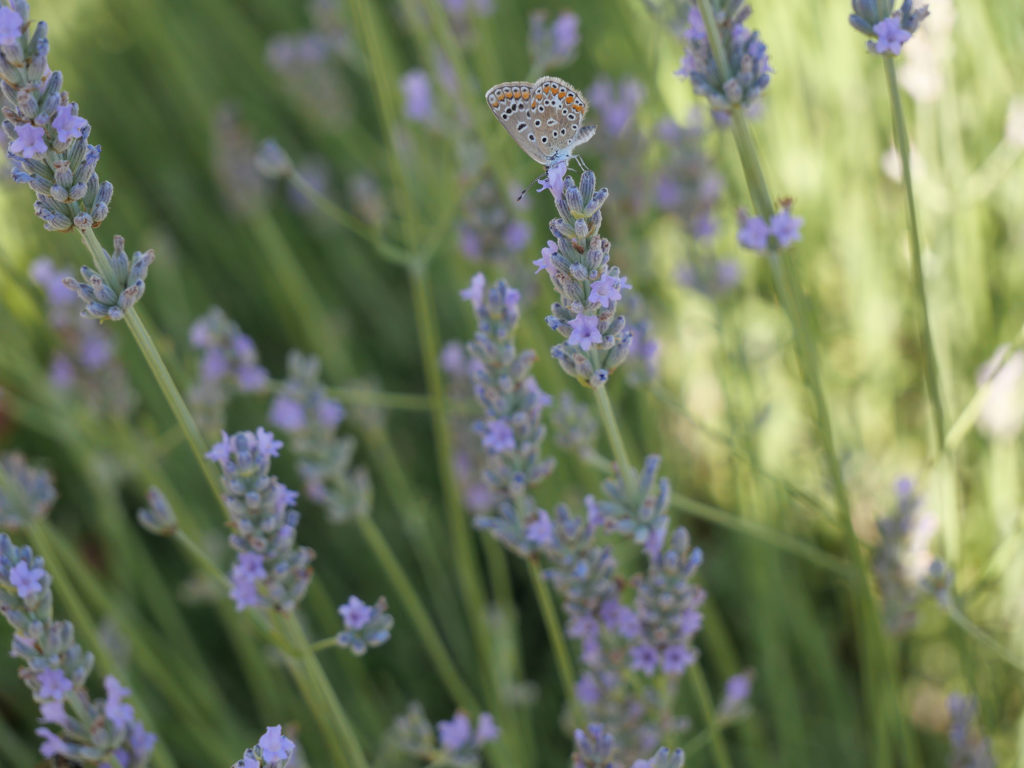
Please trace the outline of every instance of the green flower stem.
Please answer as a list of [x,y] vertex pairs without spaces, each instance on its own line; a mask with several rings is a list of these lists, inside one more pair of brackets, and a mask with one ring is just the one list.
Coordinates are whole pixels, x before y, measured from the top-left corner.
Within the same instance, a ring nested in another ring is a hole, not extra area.
[[[599,414],[613,453],[614,460],[626,486],[627,494],[635,493],[637,480],[634,468],[629,458],[616,417],[605,386],[593,389],[597,403]],[[689,674],[697,693],[698,703],[707,724],[711,731],[712,751],[717,768],[731,768],[732,763],[720,732],[715,728],[716,714],[705,676],[700,664],[694,664]]]
[[[293,653],[297,653],[297,666],[289,666],[296,673],[296,679],[311,710],[316,714],[320,712],[325,716],[321,723],[324,737],[332,748],[335,759],[342,758],[336,765],[358,768],[370,768],[356,731],[328,679],[302,627],[294,613],[277,617],[283,633],[291,641]],[[304,677],[303,682],[299,681],[298,677]]]
[[413,585],[384,536],[371,517],[363,516],[356,520],[357,526],[366,543],[382,566],[394,590],[409,616],[442,682],[449,694],[459,706],[473,713],[480,712],[480,706],[474,694],[459,672],[457,667]]
[[[206,480],[226,515],[227,511],[222,502],[220,484],[211,464],[205,459],[206,445],[198,427],[170,374],[155,344],[138,312],[132,307],[125,312],[125,320],[143,356],[185,436]],[[90,228],[82,233],[82,239],[93,258],[94,263],[104,279],[113,284],[106,252]]]
[[908,228],[912,260],[914,284],[919,306],[922,343],[925,349],[925,378],[931,409],[936,447],[941,449],[941,442],[946,432],[944,411],[942,404],[938,367],[929,314],[913,185],[908,133],[897,84],[894,57],[882,56],[892,111],[893,132],[900,158],[907,206]]
[[978,626],[955,605],[944,605],[954,623],[973,639],[1003,661],[1017,670],[1024,672],[1024,660],[1004,646]]
[[[432,305],[429,283],[424,266],[416,265],[409,268],[409,277],[417,331],[430,400],[437,466],[441,481],[443,501],[452,542],[456,577],[481,662],[489,657],[490,644],[485,623],[485,598],[481,589],[482,579],[469,531],[466,515],[461,505],[457,481],[454,472],[451,432],[445,408],[445,398],[439,362],[438,331]],[[491,676],[485,669],[484,678],[490,687]]]
[[554,655],[558,674],[566,701],[570,704],[574,717],[574,726],[581,728],[584,724],[575,693],[575,683],[576,679],[572,659],[556,606],[549,587],[542,574],[537,562],[531,559],[526,562],[530,578]]
[[[26,531],[26,535],[35,551],[46,561],[46,565],[53,577],[54,586],[75,627],[84,637],[90,649],[95,656],[100,670],[106,674],[117,675],[124,679],[123,671],[111,654],[84,602],[79,595],[74,582],[64,569],[61,559],[57,556],[45,531],[46,523],[30,526]],[[164,743],[158,742],[158,746],[152,757],[155,768],[177,768],[177,764]],[[134,702],[141,718],[151,724],[155,722],[142,699],[136,696]]]

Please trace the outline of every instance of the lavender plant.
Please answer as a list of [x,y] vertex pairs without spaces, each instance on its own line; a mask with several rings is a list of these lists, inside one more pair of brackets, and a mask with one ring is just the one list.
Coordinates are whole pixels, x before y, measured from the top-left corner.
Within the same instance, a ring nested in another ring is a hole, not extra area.
[[30,547],[17,547],[6,534],[0,534],[0,613],[15,631],[10,654],[23,662],[19,674],[40,708],[40,725],[35,732],[43,740],[38,751],[46,759],[62,758],[78,765],[146,768],[157,738],[147,731],[136,717],[133,707],[127,700],[131,692],[112,676],[104,677],[105,697],[94,699],[87,693],[86,684],[95,659],[76,642],[74,626],[70,622],[53,619],[52,578],[43,561]]
[[249,608],[272,608],[286,612],[292,612],[304,596],[312,577],[311,563],[315,555],[313,550],[295,543],[300,514],[294,507],[299,496],[269,474],[271,459],[278,456],[283,443],[261,427],[256,432],[246,431],[224,436],[209,452],[206,457],[219,465],[222,474],[223,498],[230,515],[231,534],[228,542],[238,555],[231,569],[231,596],[238,612]]
[[271,402],[268,421],[288,435],[292,450],[298,458],[297,468],[303,481],[303,490],[307,498],[324,507],[329,521],[338,524],[369,514],[372,506],[373,488],[368,470],[362,466],[352,466],[358,442],[351,436],[340,436],[336,433],[346,415],[344,406],[329,397],[320,379],[320,361],[292,349],[287,358],[287,378]]

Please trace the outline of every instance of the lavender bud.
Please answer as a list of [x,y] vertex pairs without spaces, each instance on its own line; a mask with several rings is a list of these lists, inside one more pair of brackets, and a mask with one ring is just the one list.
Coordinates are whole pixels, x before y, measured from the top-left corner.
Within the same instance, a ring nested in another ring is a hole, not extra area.
[[129,269],[122,236],[114,236],[114,251],[112,255],[104,250],[104,257],[112,275],[112,282],[108,282],[100,275],[87,267],[80,269],[86,282],[80,283],[68,277],[64,282],[70,289],[75,291],[85,304],[84,315],[99,320],[123,320],[124,313],[138,302],[145,290],[145,279],[155,255],[153,251],[135,252]]
[[338,612],[344,622],[344,630],[338,633],[337,641],[339,645],[348,649],[356,656],[363,656],[368,649],[381,646],[389,640],[394,623],[394,617],[389,613],[387,600],[382,596],[372,605],[368,605],[353,594],[347,602],[339,607]]
[[268,727],[255,746],[246,749],[242,759],[233,764],[232,768],[285,768],[289,765],[296,748],[295,743],[283,734],[282,725]]
[[48,470],[36,468],[29,464],[24,454],[16,453],[0,454],[0,528],[11,531],[22,529],[37,520],[41,520],[47,517],[57,498],[53,475]]
[[169,536],[174,534],[178,527],[176,515],[162,492],[155,486],[148,489],[147,493],[148,507],[140,508],[136,514],[137,521],[145,530],[154,535],[161,536]]

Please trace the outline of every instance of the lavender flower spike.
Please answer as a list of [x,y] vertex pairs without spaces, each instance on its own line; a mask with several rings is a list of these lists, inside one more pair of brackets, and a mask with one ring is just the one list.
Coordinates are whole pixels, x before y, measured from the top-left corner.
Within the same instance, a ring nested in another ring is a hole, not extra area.
[[554,460],[542,456],[541,449],[546,433],[541,416],[552,399],[541,390],[530,372],[535,359],[534,351],[517,352],[513,336],[519,319],[519,292],[502,280],[490,286],[479,272],[462,295],[474,308],[478,326],[474,339],[465,347],[471,359],[470,374],[475,397],[484,411],[484,418],[474,423],[473,428],[479,434],[486,457],[484,478],[499,499],[493,514],[478,516],[474,522],[516,553],[527,556],[537,550],[536,529],[530,530],[543,517],[527,491],[553,472]]
[[159,536],[170,536],[174,534],[178,527],[176,515],[164,495],[159,488],[153,486],[148,489],[147,493],[148,507],[140,508],[136,514],[136,518],[141,527],[151,534]]
[[34,521],[43,519],[47,517],[57,498],[53,475],[47,470],[33,467],[22,453],[15,453],[0,454],[0,529],[12,531],[26,527]]
[[223,474],[224,500],[230,514],[229,526],[232,531],[228,543],[238,553],[231,571],[231,596],[238,611],[250,608],[271,608],[291,612],[304,596],[312,576],[311,563],[315,556],[312,549],[294,544],[300,515],[294,508],[299,494],[288,489],[270,474],[270,460],[277,456],[283,445],[272,433],[259,427],[255,433],[247,431],[226,435],[207,454],[207,458],[218,463]]
[[695,4],[690,6],[687,28],[684,33],[686,53],[676,74],[690,79],[695,93],[706,97],[715,113],[727,113],[735,108],[750,108],[769,84],[771,71],[766,47],[757,33],[746,28],[742,23],[752,12],[744,2],[730,2],[725,10],[716,10],[716,19],[724,46],[729,68],[728,78],[720,69],[714,58],[702,15]]
[[480,768],[482,748],[499,737],[500,730],[491,714],[483,711],[477,717],[475,725],[468,714],[457,710],[450,720],[442,720],[436,724],[436,733],[419,702],[413,702],[404,715],[395,720],[390,729],[390,740],[400,752],[437,765],[452,766],[456,768]]
[[15,629],[10,654],[24,663],[18,673],[40,708],[40,725],[35,732],[42,740],[39,753],[48,760],[60,757],[73,764],[103,766],[117,763],[124,768],[146,768],[156,737],[147,732],[135,716],[134,708],[124,700],[131,693],[112,676],[104,678],[105,698],[92,699],[85,685],[93,666],[94,658],[75,641],[74,626],[68,621],[54,621],[51,577],[42,558],[35,555],[30,547],[16,547],[6,534],[0,534],[0,615]]
[[338,633],[337,638],[338,644],[348,649],[356,656],[363,656],[368,649],[381,646],[389,640],[394,623],[393,616],[387,612],[388,604],[386,598],[380,597],[373,605],[369,605],[353,594],[347,602],[339,607],[338,612],[344,623],[344,630]]
[[233,764],[232,768],[287,768],[295,751],[295,745],[293,741],[283,734],[282,725],[268,727],[255,746],[246,749],[242,759]]
[[609,266],[611,243],[600,235],[601,209],[608,196],[607,188],[596,189],[596,176],[590,171],[582,172],[578,186],[566,172],[566,165],[550,167],[545,187],[552,191],[559,217],[549,221],[554,238],[542,252],[539,267],[545,270],[561,299],[551,306],[552,314],[546,318],[550,327],[566,338],[566,342],[555,345],[551,352],[566,373],[576,378],[581,384],[594,388],[603,386],[611,373],[627,359],[633,334],[626,328],[626,318],[617,313],[617,303],[623,291],[632,288],[617,266]]
[[100,148],[88,143],[90,125],[77,114],[78,107],[62,89],[63,77],[61,71],[51,71],[47,61],[49,47],[46,22],[38,22],[33,30],[29,21],[30,11],[27,0],[6,0],[0,3],[0,110],[4,119],[0,127],[9,141],[7,154],[14,181],[29,185],[36,194],[35,212],[49,231],[65,231],[98,227],[108,214],[113,188],[109,182],[100,182],[95,170],[100,156]]
[[103,276],[88,267],[82,266],[81,273],[86,282],[80,283],[71,278],[65,278],[64,283],[68,288],[76,292],[85,304],[82,315],[99,320],[119,321],[123,319],[126,311],[135,305],[143,296],[149,267],[155,258],[154,251],[135,252],[130,262],[125,249],[125,240],[121,235],[115,235],[113,253],[103,252],[113,280],[112,284]]
[[291,449],[298,459],[296,465],[303,482],[303,494],[325,509],[327,520],[333,524],[339,524],[370,514],[373,502],[373,486],[369,471],[364,466],[352,466],[358,443],[352,435],[338,436],[338,430],[346,416],[346,411],[340,403],[330,398],[320,378],[320,362],[315,356],[308,356],[292,349],[287,356],[287,377],[271,403],[268,418],[270,423],[288,435]]

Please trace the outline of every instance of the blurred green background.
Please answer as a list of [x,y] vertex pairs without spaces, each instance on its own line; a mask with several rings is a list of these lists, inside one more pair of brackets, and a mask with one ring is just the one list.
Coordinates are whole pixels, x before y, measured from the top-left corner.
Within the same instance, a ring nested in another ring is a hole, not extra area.
[[[220,305],[257,341],[264,364],[279,379],[289,347],[320,354],[331,385],[423,394],[428,387],[407,269],[381,243],[400,243],[428,272],[441,339],[467,339],[473,320],[457,294],[476,270],[511,279],[526,295],[519,342],[538,350],[537,374],[545,391],[590,399],[546,354],[556,338],[543,321],[554,294],[529,266],[546,240],[551,207],[544,195],[512,202],[538,171],[489,116],[482,94],[494,82],[532,78],[528,14],[537,8],[580,14],[579,55],[548,70],[587,91],[601,77],[636,79],[644,95],[626,131],[597,138],[582,154],[612,194],[604,215],[614,257],[642,295],[661,351],[657,378],[630,387],[627,369],[610,386],[634,457],[661,451],[675,491],[730,512],[724,521],[681,515],[707,556],[701,575],[711,597],[700,644],[713,687],[747,665],[757,669],[754,716],[727,734],[738,766],[865,766],[873,759],[869,701],[859,684],[845,576],[791,552],[793,540],[841,559],[840,535],[785,323],[763,262],[735,246],[735,210],[750,205],[729,133],[708,129],[702,147],[724,180],[713,254],[741,264],[739,289],[711,299],[679,282],[679,269],[706,255],[686,236],[681,217],[651,202],[658,177],[682,149],[656,130],[665,117],[683,124],[700,104],[678,76],[680,8],[669,2],[495,2],[494,13],[458,15],[436,0],[247,0],[35,0],[33,14],[50,22],[51,58],[103,148],[100,177],[114,182],[116,196],[100,237],[124,233],[130,248],[158,251],[142,306],[182,387],[195,375],[187,328],[209,305]],[[932,472],[899,170],[892,171],[889,107],[882,68],[847,22],[847,4],[755,2],[751,22],[769,45],[774,75],[754,125],[770,183],[805,218],[804,243],[795,251],[816,315],[824,373],[860,536],[875,541],[874,520],[893,508],[896,477],[913,477],[943,524],[935,548],[954,569],[964,612],[1016,659],[1024,659],[1024,548],[1020,435],[970,432],[957,444],[954,475]],[[27,277],[28,262],[45,253],[66,268],[84,262],[75,236],[46,233],[32,215],[30,194],[0,181],[0,446],[18,448],[55,469],[61,494],[53,525],[104,587],[86,607],[180,765],[228,764],[270,723],[304,720],[282,669],[168,543],[143,537],[130,518],[147,484],[163,477],[208,526],[214,552],[221,532],[218,513],[138,352],[122,328],[109,327],[143,402],[129,419],[111,419],[46,383],[52,345],[40,292]],[[941,0],[898,64],[909,114],[927,279],[946,409],[955,419],[976,393],[976,370],[1024,324],[1024,163],[1024,115],[1024,16],[1015,0],[955,4]],[[472,675],[468,636],[450,572],[424,573],[450,555],[428,412],[417,398],[398,409],[348,405],[376,486],[375,517],[419,584],[452,649]],[[924,605],[914,632],[895,642],[901,707],[913,725],[920,766],[944,764],[947,693],[975,693],[1000,765],[1024,765],[1021,672],[967,635],[935,604]],[[393,642],[361,661],[334,654],[325,662],[372,755],[387,724],[417,698],[437,720],[452,708],[398,611]],[[493,631],[522,645],[524,687],[510,659],[504,672],[535,734],[535,765],[564,765],[571,746],[558,724],[561,692],[522,564],[510,560],[518,613],[495,610]],[[356,538],[305,508],[300,539],[318,549],[317,574],[331,597],[387,592],[380,570]],[[531,226],[526,248],[499,258],[468,259],[463,233],[489,183],[500,208]],[[31,702],[7,657],[0,659],[0,765],[31,765],[35,751]],[[355,227],[338,226],[284,182],[267,182],[253,169],[252,154],[263,137],[276,137],[305,176],[355,217]],[[538,493],[543,506],[595,491],[602,476],[552,445],[560,468]],[[426,125],[404,114],[401,77],[414,67],[431,73],[434,116]],[[253,428],[264,420],[266,398],[247,397],[231,405],[230,428]],[[144,622],[147,632],[127,637],[104,600]],[[1024,406],[1019,382],[990,407],[1007,417]],[[326,765],[313,727],[299,734],[315,765]],[[139,660],[140,642],[166,660],[164,675]],[[756,477],[756,504],[738,490],[740,477]],[[691,766],[711,765],[706,748],[689,756]],[[211,686],[219,696],[182,715]],[[276,470],[287,483],[295,477],[286,460]],[[175,696],[167,685],[198,677]]]

